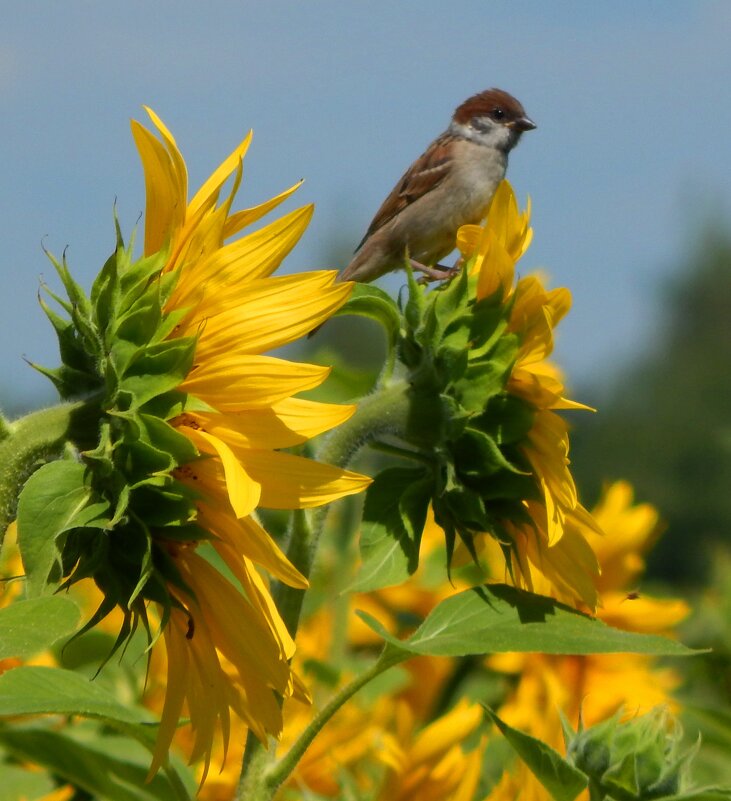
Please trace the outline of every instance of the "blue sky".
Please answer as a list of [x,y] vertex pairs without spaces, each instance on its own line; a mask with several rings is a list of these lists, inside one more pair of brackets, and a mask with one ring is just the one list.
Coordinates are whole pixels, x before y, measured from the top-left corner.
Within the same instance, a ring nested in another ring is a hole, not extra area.
[[420,0],[357,2],[274,0],[267,2],[95,2],[36,0],[6,5],[0,39],[0,97],[3,112],[0,199],[0,355],[3,365],[0,404],[49,401],[48,385],[21,358],[56,365],[56,341],[35,300],[40,276],[57,286],[41,245],[58,254],[68,245],[68,260],[77,279],[87,287],[113,245],[112,208],[115,198],[124,230],[130,232],[144,207],[143,179],[129,131],[129,117],[143,119],[142,104],[152,105],[175,133],[195,187],[252,127],[256,133],[246,161],[240,205],[252,205],[305,177],[298,201],[316,203],[315,219],[285,267],[289,270],[344,266],[327,262],[333,243],[355,246],[379,204],[404,169],[446,125],[454,107],[472,92],[496,85],[518,96],[538,126],[512,155],[509,176],[521,200],[532,196],[535,242],[521,264],[524,272],[539,266],[574,295],[574,308],[561,326],[557,356],[573,385],[606,378],[612,368],[653,341],[660,288],[698,224],[710,214],[726,219],[731,207],[731,106],[728,83],[731,67],[731,3],[698,0],[642,2],[475,2]]

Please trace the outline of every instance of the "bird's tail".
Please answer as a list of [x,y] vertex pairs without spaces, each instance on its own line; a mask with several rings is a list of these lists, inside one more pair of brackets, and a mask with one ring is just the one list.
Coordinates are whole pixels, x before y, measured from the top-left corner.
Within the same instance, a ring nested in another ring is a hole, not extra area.
[[354,276],[356,269],[354,266],[355,259],[343,269],[343,270],[339,272],[336,278],[336,282],[340,282],[350,280],[355,280]]
[[338,274],[337,281],[363,281],[367,282],[376,276],[367,276],[368,269],[369,255],[366,249],[358,249],[355,253],[349,264]]

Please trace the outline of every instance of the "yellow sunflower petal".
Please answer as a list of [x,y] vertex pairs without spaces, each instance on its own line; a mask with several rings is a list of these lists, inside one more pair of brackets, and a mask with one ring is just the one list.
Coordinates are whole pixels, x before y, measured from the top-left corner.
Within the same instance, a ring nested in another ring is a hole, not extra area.
[[356,406],[348,405],[329,404],[295,398],[289,398],[262,409],[252,409],[237,414],[193,413],[188,414],[196,425],[221,439],[232,447],[260,449],[280,449],[299,444],[344,422],[354,413]]
[[169,747],[178,725],[188,685],[189,669],[189,650],[184,645],[186,636],[181,634],[177,626],[177,618],[182,615],[179,610],[173,609],[169,623],[163,631],[168,660],[167,683],[162,713],[150,769],[147,777],[149,781],[166,760]]
[[265,508],[280,509],[309,508],[329,503],[339,498],[362,491],[371,483],[371,479],[353,472],[285,453],[248,450],[236,452],[249,474],[262,484],[261,505]]
[[500,288],[507,295],[513,282],[515,266],[514,262],[501,244],[500,244],[489,231],[488,244],[485,254],[484,262],[479,266],[479,274],[476,295],[479,300],[489,297]]
[[219,166],[203,184],[188,205],[188,213],[193,216],[202,208],[211,202],[211,199],[217,196],[222,186],[236,169],[246,153],[253,137],[253,132],[249,131],[245,138]]
[[278,266],[299,240],[306,229],[314,211],[314,205],[309,205],[293,211],[253,233],[245,236],[230,245],[237,261],[241,264],[243,274],[248,280],[269,276]]
[[[296,648],[295,643],[290,634],[269,591],[268,587],[256,569],[250,569],[246,571],[247,581],[242,584],[248,597],[261,608],[265,610],[265,615],[275,636],[282,646],[282,653],[285,659],[291,660],[294,655]],[[294,677],[291,673],[288,679],[292,681],[288,687],[292,692],[294,688]],[[302,589],[306,589],[308,585],[305,579],[304,586],[298,585]]]
[[229,500],[236,516],[240,518],[250,514],[258,505],[261,495],[261,486],[248,475],[229,447],[220,439],[208,433],[186,426],[181,426],[178,430],[185,434],[202,453],[215,453],[220,460],[224,471],[226,487],[229,495]]
[[293,399],[294,394],[320,385],[331,368],[297,363],[260,354],[314,329],[346,300],[350,287],[334,284],[334,272],[321,272],[278,279],[269,277],[302,235],[312,214],[312,205],[299,209],[228,244],[223,243],[288,198],[296,186],[250,209],[232,213],[232,205],[242,178],[242,160],[252,138],[248,136],[221,164],[189,202],[186,167],[172,135],[154,113],[149,111],[157,136],[134,121],[132,129],[144,166],[147,196],[145,253],[167,247],[164,271],[176,273],[176,284],[164,310],[177,315],[174,336],[190,335],[196,339],[195,363],[177,389],[207,404],[210,412],[181,415],[171,423],[193,442],[203,457],[180,466],[173,472],[177,480],[196,491],[196,522],[212,535],[211,544],[228,567],[234,582],[195,552],[198,544],[160,540],[184,581],[166,588],[176,602],[163,633],[168,653],[168,688],[154,757],[153,771],[162,763],[182,713],[187,710],[192,732],[191,759],[204,759],[203,778],[209,767],[215,733],[218,729],[226,752],[232,712],[263,742],[282,733],[281,696],[307,700],[307,692],[290,665],[295,647],[269,592],[266,575],[303,590],[308,583],[250,514],[263,500],[261,478],[267,482],[267,502],[276,508],[301,508],[324,503],[365,488],[370,479],[273,450],[302,442],[348,418],[354,409]]
[[233,213],[228,218],[224,234],[224,239],[229,238],[245,227],[252,224],[282,203],[285,200],[289,197],[302,185],[304,181],[300,180],[291,187],[274,197],[256,206]]
[[146,193],[145,238],[144,253],[150,254],[161,250],[170,240],[174,231],[183,224],[185,213],[185,203],[187,188],[185,173],[181,174],[171,160],[168,152],[155,136],[133,119],[131,126],[133,135],[144,169]]
[[626,630],[647,633],[665,633],[670,631],[687,617],[691,610],[688,604],[680,599],[659,599],[642,596],[630,595],[626,592],[615,591],[602,593],[602,607],[597,615],[610,625]]
[[201,504],[199,515],[199,522],[217,537],[265,569],[277,578],[291,586],[304,589],[308,586],[308,582],[286,557],[274,540],[253,518],[248,517],[237,520],[233,518],[223,510],[212,504]]
[[181,389],[196,396],[222,412],[229,412],[269,406],[302,391],[319,386],[331,371],[331,367],[290,362],[270,356],[243,355],[224,359],[220,358],[215,362],[198,365],[180,385]]
[[226,353],[254,354],[272,350],[306,335],[334,314],[345,302],[351,293],[353,284],[343,282],[315,292],[311,292],[307,281],[293,281],[288,288],[282,288],[278,295],[267,291],[260,294],[254,293],[251,298],[237,307],[207,318],[195,355],[203,360],[213,358]]
[[411,751],[412,760],[420,762],[429,762],[437,755],[455,744],[461,743],[467,735],[479,725],[483,718],[482,708],[463,699],[451,712],[439,718],[420,732]]
[[470,258],[479,249],[485,235],[485,228],[481,225],[467,224],[460,227],[457,232],[456,245],[465,259]]
[[258,307],[278,309],[276,302],[278,297],[282,306],[292,301],[298,301],[303,297],[315,300],[319,295],[333,290],[337,272],[333,270],[312,271],[286,276],[253,279],[243,283],[240,276],[229,270],[223,270],[206,281],[206,296],[198,300],[195,308],[184,324],[186,331],[199,327],[201,319],[207,320],[222,314],[240,309],[242,318],[251,313],[259,313]]

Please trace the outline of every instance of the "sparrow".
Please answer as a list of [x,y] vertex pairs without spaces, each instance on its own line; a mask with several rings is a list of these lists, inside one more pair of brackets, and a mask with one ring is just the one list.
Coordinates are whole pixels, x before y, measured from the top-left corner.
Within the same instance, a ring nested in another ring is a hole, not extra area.
[[522,133],[536,128],[535,123],[527,116],[521,103],[505,91],[493,88],[470,97],[457,107],[447,128],[408,169],[382,204],[357,248],[351,263],[338,275],[338,279],[369,283],[386,273],[404,267],[406,257],[413,268],[433,280],[450,277],[454,272],[437,263],[454,249],[457,230],[464,224],[477,223],[484,218],[495,190],[505,175],[510,151],[520,140]]

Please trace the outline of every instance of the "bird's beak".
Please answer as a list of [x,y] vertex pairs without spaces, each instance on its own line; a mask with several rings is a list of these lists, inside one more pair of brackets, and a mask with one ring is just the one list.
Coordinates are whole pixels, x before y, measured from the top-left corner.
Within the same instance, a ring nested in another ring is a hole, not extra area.
[[523,116],[511,122],[508,126],[522,132],[523,132],[535,129],[537,126],[531,119],[526,116]]

